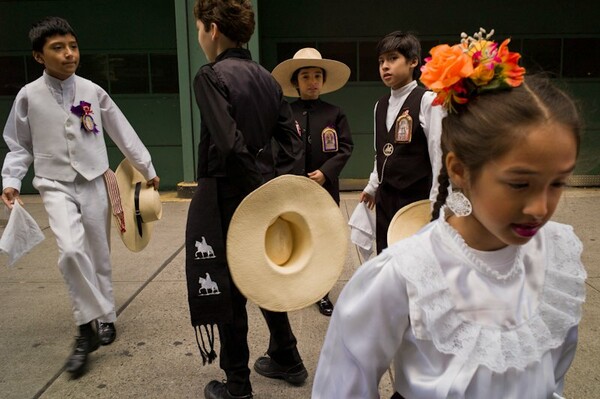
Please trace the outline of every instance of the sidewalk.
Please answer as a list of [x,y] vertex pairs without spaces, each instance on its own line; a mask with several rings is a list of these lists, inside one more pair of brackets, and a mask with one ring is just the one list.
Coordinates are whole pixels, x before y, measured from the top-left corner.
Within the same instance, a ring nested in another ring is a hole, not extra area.
[[[57,247],[39,196],[24,196],[25,206],[44,231],[46,239],[12,269],[6,267],[6,256],[0,257],[0,357],[0,398],[202,398],[204,385],[211,379],[221,380],[224,376],[217,364],[202,367],[193,330],[189,321],[184,265],[184,231],[189,201],[175,198],[175,193],[164,193],[163,198],[163,218],[157,224],[149,247],[137,254],[127,250],[113,228],[112,249],[114,288],[119,317],[117,324],[118,338],[111,346],[102,347],[91,355],[89,372],[78,380],[71,380],[62,368],[71,348],[76,331],[65,286],[56,265]],[[592,398],[600,392],[600,373],[597,366],[600,355],[600,225],[600,189],[568,189],[553,220],[573,225],[584,245],[583,260],[588,272],[587,298],[580,330],[580,341],[576,359],[567,377],[565,395],[569,398]],[[329,319],[319,313],[316,305],[289,314],[309,376],[305,386],[293,387],[279,380],[269,380],[252,372],[251,376],[255,398],[309,398],[319,353]],[[257,306],[249,302],[249,338],[251,363],[265,352],[268,344],[267,328]],[[335,302],[343,285],[360,265],[361,261],[355,247],[351,246],[343,273],[330,295]],[[347,219],[357,204],[358,192],[342,193],[341,208]],[[389,376],[385,375],[380,386],[381,397],[389,398],[392,392]]]

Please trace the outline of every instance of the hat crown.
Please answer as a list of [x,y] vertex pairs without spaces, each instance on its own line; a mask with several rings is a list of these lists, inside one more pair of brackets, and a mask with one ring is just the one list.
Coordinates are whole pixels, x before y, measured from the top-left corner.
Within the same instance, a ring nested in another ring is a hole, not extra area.
[[306,47],[308,48],[303,48],[299,50],[294,54],[293,59],[309,59],[322,60],[322,57],[320,52],[314,48]]

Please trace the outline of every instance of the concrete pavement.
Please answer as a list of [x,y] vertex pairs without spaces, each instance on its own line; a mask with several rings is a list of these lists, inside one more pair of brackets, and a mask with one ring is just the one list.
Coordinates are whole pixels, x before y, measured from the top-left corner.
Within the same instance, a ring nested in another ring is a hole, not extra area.
[[[163,198],[163,218],[157,224],[149,247],[140,253],[133,253],[127,250],[113,228],[112,249],[114,288],[119,317],[117,322],[118,338],[111,346],[102,347],[91,355],[90,371],[78,380],[71,380],[62,367],[71,350],[76,331],[65,286],[56,265],[57,247],[39,196],[24,196],[26,207],[44,231],[46,239],[11,269],[7,268],[4,254],[0,259],[0,357],[0,398],[203,398],[203,386],[211,379],[221,380],[224,376],[217,364],[202,367],[193,330],[189,322],[184,265],[184,231],[189,201],[177,199],[174,193],[164,193]],[[567,189],[555,216],[555,220],[573,225],[584,245],[583,257],[588,273],[587,299],[580,329],[580,340],[576,359],[567,376],[566,393],[567,398],[597,398],[600,391],[600,374],[597,364],[600,357],[600,245],[600,189]],[[256,398],[309,398],[318,356],[329,319],[320,314],[315,305],[289,314],[309,376],[305,386],[292,387],[282,381],[266,379],[252,372],[251,377]],[[248,303],[250,328],[249,339],[252,362],[266,351],[268,340],[267,328],[256,305]],[[361,260],[355,247],[351,246],[343,273],[330,295],[335,302],[343,285],[360,265]],[[341,209],[348,218],[357,204],[358,192],[342,193]],[[391,394],[390,376],[385,375],[380,386],[381,397],[388,398]]]

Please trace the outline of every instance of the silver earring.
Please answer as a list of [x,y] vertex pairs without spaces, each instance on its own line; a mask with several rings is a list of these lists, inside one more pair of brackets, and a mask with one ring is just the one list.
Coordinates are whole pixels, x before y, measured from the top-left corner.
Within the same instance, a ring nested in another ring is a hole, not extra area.
[[472,206],[468,198],[460,191],[452,191],[449,195],[446,200],[446,204],[451,211],[458,217],[465,217],[470,215],[472,211]]

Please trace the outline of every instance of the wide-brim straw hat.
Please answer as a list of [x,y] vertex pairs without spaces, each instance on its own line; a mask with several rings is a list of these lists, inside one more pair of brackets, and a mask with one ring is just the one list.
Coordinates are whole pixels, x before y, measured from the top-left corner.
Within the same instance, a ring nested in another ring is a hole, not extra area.
[[406,205],[396,212],[388,227],[387,236],[388,246],[400,240],[408,237],[418,232],[423,227],[431,221],[431,202],[429,199],[425,199]]
[[[139,252],[147,246],[151,238],[155,221],[159,220],[162,216],[162,205],[158,191],[151,186],[146,185],[147,181],[141,173],[131,165],[131,163],[126,159],[120,163],[115,172],[120,194],[122,207],[124,212],[125,228],[124,232],[119,231],[121,238],[128,249],[134,252]],[[135,217],[137,212],[139,212],[139,218]]]
[[232,218],[227,235],[227,258],[232,278],[239,290],[249,299],[264,309],[280,312],[298,310],[315,303],[329,292],[339,278],[346,260],[349,242],[349,234],[346,222],[338,206],[325,189],[315,182],[305,177],[292,175],[283,175],[266,183],[248,195],[237,208]]
[[345,85],[349,78],[351,72],[349,67],[341,62],[329,59],[323,59],[319,51],[313,48],[302,48],[296,52],[293,58],[282,62],[273,69],[272,74],[282,88],[284,95],[290,97],[299,97],[298,91],[291,81],[292,76],[295,71],[301,68],[312,67],[319,67],[326,71],[326,78],[320,93],[325,94],[339,89]]

